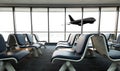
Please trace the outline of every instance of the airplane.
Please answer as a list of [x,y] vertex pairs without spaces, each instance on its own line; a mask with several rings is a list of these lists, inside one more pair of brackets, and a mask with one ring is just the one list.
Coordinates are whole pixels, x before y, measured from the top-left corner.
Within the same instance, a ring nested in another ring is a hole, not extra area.
[[[71,15],[68,15],[70,20],[69,24],[68,25],[72,24],[76,25],[81,26],[81,23],[82,19],[74,20]],[[83,18],[83,22],[82,25],[89,23],[89,24],[93,24],[96,20],[96,19],[92,17],[87,17],[89,18]]]

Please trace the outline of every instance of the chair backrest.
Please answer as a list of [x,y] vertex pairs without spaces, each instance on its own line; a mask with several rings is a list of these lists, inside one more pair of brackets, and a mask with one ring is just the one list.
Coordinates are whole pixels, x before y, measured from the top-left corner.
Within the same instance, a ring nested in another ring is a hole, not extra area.
[[74,35],[72,34],[70,34],[67,40],[68,43],[70,43],[72,38],[73,38]]
[[33,36],[38,43],[40,41],[38,35],[37,34],[33,34]]
[[33,44],[34,43],[33,40],[33,35],[31,34],[25,34],[27,38],[27,40],[29,44]]
[[117,38],[117,43],[120,43],[120,33]]
[[26,45],[27,43],[25,39],[25,36],[22,34],[14,34],[16,38],[18,45]]
[[71,34],[71,35],[68,42],[70,45],[73,45],[77,37],[80,37],[78,35],[80,34]]
[[106,37],[103,35],[99,35],[97,34],[93,36],[92,39],[92,44],[95,49],[96,47],[97,52],[104,56],[108,56],[109,47],[108,46]]
[[15,37],[14,34],[9,34],[7,41],[7,43],[9,46],[10,47],[17,46],[17,42]]
[[78,54],[82,54],[87,50],[85,50],[87,46],[90,36],[92,36],[92,34],[81,34],[77,40],[76,41],[76,46],[74,48],[76,53]]
[[106,33],[103,35],[105,35],[107,40],[109,40],[110,36],[110,33]]
[[1,33],[0,36],[0,53],[5,52],[7,50],[6,43]]
[[67,39],[67,43],[69,40],[71,35],[70,33]]

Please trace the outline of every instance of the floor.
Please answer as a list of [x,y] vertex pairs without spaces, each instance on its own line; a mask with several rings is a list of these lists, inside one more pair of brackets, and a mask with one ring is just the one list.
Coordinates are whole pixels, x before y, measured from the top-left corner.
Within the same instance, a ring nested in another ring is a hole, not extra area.
[[[58,61],[58,60],[53,63],[51,63],[52,52],[53,54],[55,47],[55,45],[46,45],[47,48],[46,49],[42,48],[42,50],[43,54],[39,57],[36,57],[36,58],[30,55],[24,59],[22,60],[17,64],[13,64],[16,70],[17,71],[59,71],[60,66],[65,62],[63,61]],[[95,57],[87,57],[82,60],[82,61],[77,63],[73,62],[72,63],[73,65],[76,69],[76,71],[106,71],[109,66],[111,63],[110,61],[106,59],[99,55],[100,54],[95,53]]]

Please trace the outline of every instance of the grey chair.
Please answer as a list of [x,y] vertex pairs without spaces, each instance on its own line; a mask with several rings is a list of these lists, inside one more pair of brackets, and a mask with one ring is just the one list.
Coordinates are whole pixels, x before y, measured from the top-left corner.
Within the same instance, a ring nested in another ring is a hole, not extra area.
[[31,34],[23,34],[26,36],[28,45],[30,46],[28,47],[34,47],[37,51],[37,53],[41,55],[42,54],[42,50],[41,49],[42,45],[38,43],[34,43],[33,39],[33,35]]
[[38,57],[39,56],[39,52],[35,46],[28,45],[26,40],[25,39],[25,35],[21,34],[10,34],[8,40],[8,45],[14,47],[18,49],[19,48],[21,48],[26,49],[24,48],[30,49],[31,54],[34,54],[35,57]]
[[58,41],[58,44],[62,44],[70,42],[71,35],[70,33],[66,41]]
[[35,38],[36,42],[37,43],[38,43],[45,48],[47,47],[45,46],[47,42],[48,41],[41,41],[38,36],[37,34],[33,34],[33,38]]
[[68,41],[64,42],[58,42],[56,46],[56,49],[61,48],[72,48],[75,42],[78,38],[80,35],[81,34],[71,34]]
[[11,61],[15,61],[13,62],[17,63],[27,56],[28,54],[29,56],[30,52],[26,50],[24,50],[14,51],[16,50],[12,51],[13,50],[9,51],[7,49],[6,44],[4,39],[2,35],[0,33],[0,71],[4,71],[6,69],[8,71],[15,71],[15,69],[12,64]]
[[[108,69],[107,71],[114,71],[120,67],[119,62],[120,64],[120,51],[116,50],[110,50],[109,47],[106,37],[102,34],[99,35],[97,34],[93,36],[92,39],[92,43],[94,48],[96,48],[97,52],[104,57],[110,60],[112,63]],[[120,71],[120,70],[119,69],[119,71]]]
[[63,49],[55,50],[53,53],[51,60],[53,62],[56,60],[62,60],[66,61],[61,67],[59,70],[60,71],[66,71],[67,68],[69,71],[76,71],[72,64],[69,62],[73,61],[71,62],[77,62],[82,61],[86,54],[86,52],[88,48],[87,49],[88,42],[90,38],[91,34],[81,34],[81,36],[77,39],[76,44],[76,46],[72,47],[75,49],[73,50],[69,50]]

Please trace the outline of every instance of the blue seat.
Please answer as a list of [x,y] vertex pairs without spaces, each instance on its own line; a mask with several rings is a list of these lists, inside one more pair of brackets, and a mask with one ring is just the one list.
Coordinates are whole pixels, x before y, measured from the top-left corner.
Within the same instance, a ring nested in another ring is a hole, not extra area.
[[38,35],[37,34],[33,34],[33,36],[36,41],[36,43],[38,43],[44,47],[45,48],[46,48],[45,43],[46,45],[47,41],[40,41]]
[[56,46],[56,49],[61,48],[72,48],[75,42],[80,35],[81,34],[71,34],[68,41],[64,42],[58,42]]
[[33,46],[37,48],[41,48],[42,45],[38,43],[34,43],[33,39],[33,35],[31,34],[23,34],[25,35],[27,39],[28,45]]
[[14,34],[14,36],[15,36],[18,47],[23,48],[32,48],[32,51],[35,57],[36,57],[40,56],[38,55],[41,54],[39,50],[37,50],[39,49],[35,47],[37,46],[33,46],[26,43],[28,42],[25,40],[25,35],[23,34]]
[[112,41],[114,43],[120,43],[120,35],[119,33],[117,39]]
[[54,62],[56,60],[62,60],[66,61],[66,63],[62,65],[62,66],[59,71],[66,71],[66,69],[69,69],[71,71],[77,71],[75,69],[70,62],[70,61],[77,62],[81,61],[85,56],[86,54],[86,52],[88,48],[87,47],[89,39],[91,35],[92,34],[81,34],[80,36],[76,41],[76,45],[72,47],[75,48],[71,50],[69,49],[70,50],[63,49],[55,50],[53,53],[51,61]]
[[[102,34],[99,35],[97,34],[93,36],[92,39],[93,47],[96,48],[97,52],[101,55],[110,60],[112,63],[110,66],[107,71],[115,71],[117,68],[120,69],[117,67],[120,67],[119,63],[120,61],[120,51],[116,50],[110,50],[109,47],[108,42],[106,38],[103,34],[101,35]],[[119,71],[120,71],[120,70],[117,70]]]
[[111,38],[112,36],[111,40],[112,39],[110,43],[107,43],[112,46],[118,44],[120,44],[120,35],[119,33],[116,39],[115,38],[115,34],[111,34]]
[[36,43],[34,43],[33,39],[33,35],[31,34],[23,34],[26,36],[27,40],[29,46],[33,47],[37,50],[38,54],[40,54],[41,56],[42,52],[41,50],[42,44]]
[[30,52],[26,50],[12,51],[7,51],[7,49],[5,41],[2,35],[0,33],[0,62],[1,66],[0,67],[0,71],[4,71],[5,68],[7,71],[15,71],[15,70],[11,63],[9,62],[12,60],[16,62],[16,63],[28,55]]
[[28,47],[27,46],[27,43],[25,39],[25,36],[22,34],[13,34],[13,35],[15,38],[17,43],[16,43],[19,47],[24,48]]
[[112,41],[111,46],[115,48],[113,49],[120,50],[120,33],[117,38],[117,39]]

